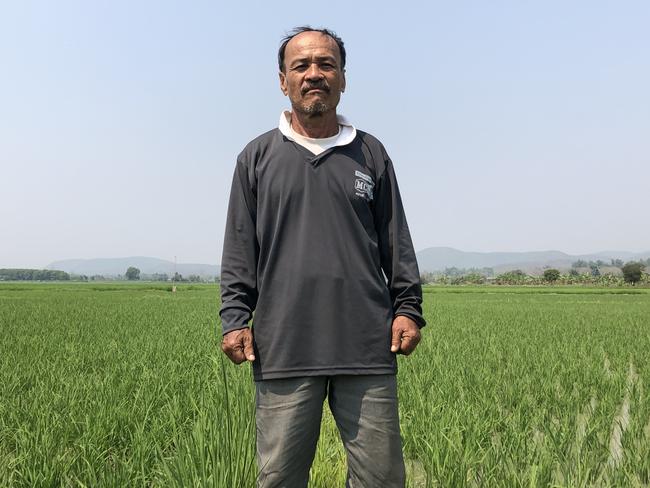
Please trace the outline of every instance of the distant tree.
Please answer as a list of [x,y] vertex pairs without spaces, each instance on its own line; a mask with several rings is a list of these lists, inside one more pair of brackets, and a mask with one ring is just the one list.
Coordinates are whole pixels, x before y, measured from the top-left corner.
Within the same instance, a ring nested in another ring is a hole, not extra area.
[[140,271],[138,268],[134,267],[129,267],[127,270],[125,275],[127,279],[128,280],[132,281],[133,280],[139,280],[140,278]]
[[199,275],[193,274],[188,276],[188,281],[193,282],[199,282],[201,281],[201,277]]
[[448,275],[443,274],[438,276],[437,276],[434,281],[439,284],[442,285],[446,285],[450,283],[450,280]]
[[528,277],[521,269],[516,269],[499,275],[496,278],[496,282],[499,284],[509,284],[513,285],[518,284],[524,284]]
[[583,260],[579,260],[572,263],[572,267],[575,268],[587,267],[588,265],[589,264],[585,261]]
[[545,281],[553,283],[553,282],[557,281],[560,277],[560,271],[556,269],[550,268],[552,269],[546,269],[543,274],[543,277]]
[[620,259],[611,259],[611,266],[621,268],[624,264],[622,260]]
[[472,272],[461,277],[462,281],[467,284],[484,284],[486,280],[485,276],[477,272]]
[[569,275],[575,277],[579,276],[579,272],[574,268],[573,268],[569,271]]
[[444,270],[443,274],[450,277],[453,277],[462,275],[462,270],[461,270],[456,267],[448,267]]
[[420,275],[420,283],[422,284],[426,284],[431,283],[435,281],[435,276],[433,273],[429,272],[422,272]]
[[490,277],[494,276],[494,272],[493,268],[488,267],[478,268],[474,267],[468,268],[446,267],[442,273],[444,275],[451,278],[458,277],[463,278],[467,276],[471,275],[475,277],[474,275],[480,275],[484,277]]
[[593,262],[590,262],[590,266],[591,274],[593,277],[597,277],[601,275],[598,264]]
[[484,276],[488,277],[492,277],[494,276],[494,272],[493,268],[489,267],[485,267],[481,269],[481,272]]
[[183,277],[182,275],[177,272],[175,272],[173,279],[174,282],[181,282],[186,281]]
[[641,280],[642,274],[645,266],[639,262],[627,262],[622,268],[623,276],[625,281],[634,285]]

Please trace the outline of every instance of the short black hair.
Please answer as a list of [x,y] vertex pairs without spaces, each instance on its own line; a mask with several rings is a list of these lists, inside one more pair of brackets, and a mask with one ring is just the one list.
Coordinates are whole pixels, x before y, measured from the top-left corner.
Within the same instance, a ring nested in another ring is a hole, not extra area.
[[286,47],[290,40],[299,34],[306,32],[319,32],[324,35],[328,36],[334,40],[338,46],[341,60],[341,69],[345,69],[346,59],[346,53],[344,43],[341,38],[336,35],[336,33],[331,30],[324,28],[313,28],[308,25],[297,27],[286,34],[281,43],[278,53],[278,62],[280,71],[284,71],[284,60]]

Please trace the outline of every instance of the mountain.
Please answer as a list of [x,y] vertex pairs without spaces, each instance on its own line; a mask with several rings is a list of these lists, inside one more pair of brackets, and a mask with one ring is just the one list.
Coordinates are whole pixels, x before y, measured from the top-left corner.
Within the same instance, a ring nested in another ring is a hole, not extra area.
[[572,263],[578,260],[593,261],[602,260],[609,264],[611,259],[620,259],[626,261],[650,258],[650,251],[642,253],[633,253],[625,251],[605,251],[593,254],[579,255],[572,255],[559,251],[552,250],[548,251],[524,252],[467,252],[447,247],[432,247],[420,251],[416,253],[420,271],[434,272],[453,267],[466,269],[471,268],[482,268],[486,267],[493,268],[496,273],[514,269],[521,269],[525,271],[532,271],[539,270],[545,267],[570,268]]
[[[642,253],[635,253],[624,251],[605,251],[584,255],[572,255],[559,251],[515,252],[466,252],[448,247],[433,247],[419,251],[416,255],[421,272],[434,272],[453,267],[465,269],[491,267],[497,274],[514,269],[520,269],[531,274],[541,274],[544,268],[551,267],[566,270],[570,268],[572,263],[578,260],[591,261],[601,260],[608,264],[612,258],[627,261],[650,258],[650,251]],[[174,273],[174,262],[150,257],[137,256],[122,258],[76,259],[57,261],[48,265],[46,269],[54,269],[76,274],[113,276],[124,275],[128,267],[135,266],[144,274],[165,273],[172,277]],[[177,263],[176,271],[185,277],[193,274],[205,277],[219,276],[221,266],[205,264]]]
[[193,274],[205,277],[219,276],[220,267],[216,265],[189,263],[178,263],[151,257],[135,256],[137,257],[113,258],[82,259],[60,260],[47,265],[46,269],[54,269],[76,274],[81,274],[89,276],[96,275],[113,276],[124,275],[128,267],[132,266],[138,268],[144,274],[167,273],[170,277],[174,275],[174,270],[185,277]]

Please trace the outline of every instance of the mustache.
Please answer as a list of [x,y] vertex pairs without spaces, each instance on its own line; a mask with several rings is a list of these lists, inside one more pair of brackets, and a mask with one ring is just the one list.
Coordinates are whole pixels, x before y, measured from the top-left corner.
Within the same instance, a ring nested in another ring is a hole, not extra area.
[[328,92],[330,91],[329,85],[324,81],[320,81],[322,82],[314,83],[309,83],[304,87],[301,89],[303,95],[309,91],[309,90],[318,89]]

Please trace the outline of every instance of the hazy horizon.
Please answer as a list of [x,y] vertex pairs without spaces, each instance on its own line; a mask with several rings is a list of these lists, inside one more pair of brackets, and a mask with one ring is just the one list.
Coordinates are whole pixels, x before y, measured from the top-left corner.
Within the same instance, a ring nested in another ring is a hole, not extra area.
[[[182,265],[200,264],[207,265],[215,265],[220,266],[221,262],[215,262],[179,261],[176,256],[170,258],[144,254],[139,255],[121,256],[99,256],[84,258],[73,257],[61,259],[56,259],[41,266],[4,266],[0,262],[0,268],[28,268],[43,269],[55,263],[59,262],[80,260],[84,261],[103,260],[115,260],[133,258],[143,258],[147,259],[152,258],[168,261],[173,264],[175,257],[177,264]],[[556,249],[508,251],[496,250],[485,251],[477,250],[468,250],[452,248],[448,246],[434,246],[421,249],[416,249],[416,253],[433,248],[447,248],[466,253],[479,253],[483,254],[500,253],[517,253],[540,252],[552,252],[557,251],[562,252],[570,256],[584,256],[608,253],[616,254],[619,253],[650,254],[650,249],[633,250],[621,249],[615,250],[607,249],[584,253],[568,253],[564,251]]]
[[331,2],[318,14],[304,13],[305,4],[292,1],[277,5],[253,1],[224,5],[204,0],[190,4],[154,1],[95,3],[66,0],[55,3],[27,1],[0,6],[0,58],[5,76],[0,78],[0,166],[2,170],[0,267],[42,268],[56,260],[148,256],[186,263],[219,264],[229,189],[236,156],[250,139],[274,127],[288,103],[278,88],[276,53],[282,35],[293,26],[307,24],[332,28],[344,39],[348,53],[347,86],[340,108],[356,127],[376,135],[385,145],[395,166],[415,248],[450,247],[469,252],[516,252],[557,250],[573,255],[610,251],[649,252],[650,225],[646,225],[650,196],[650,67],[648,61],[650,2],[556,1],[525,5],[517,2]]

